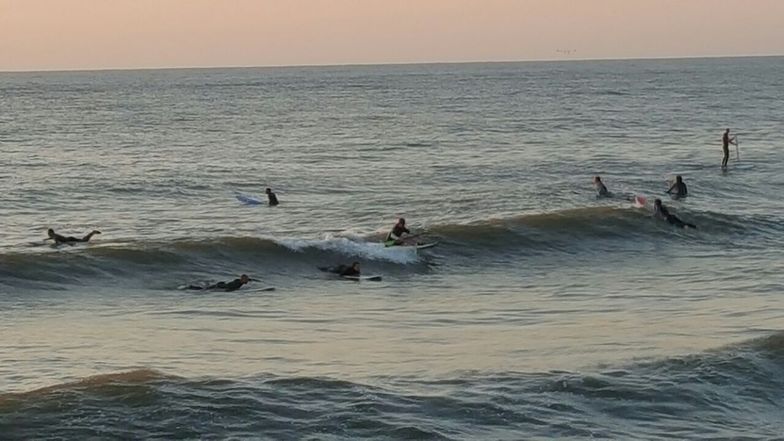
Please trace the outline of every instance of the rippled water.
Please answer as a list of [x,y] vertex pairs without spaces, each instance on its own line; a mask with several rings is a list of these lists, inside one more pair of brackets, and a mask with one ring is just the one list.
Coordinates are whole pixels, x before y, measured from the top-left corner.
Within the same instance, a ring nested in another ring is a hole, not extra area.
[[[735,59],[42,73],[0,74],[0,185],[4,233],[0,245],[0,439],[68,438],[475,439],[567,438],[666,439],[767,439],[784,436],[784,350],[782,345],[784,266],[782,145],[784,98],[784,58]],[[626,201],[633,193],[660,198],[674,174],[683,174],[691,194],[686,200],[664,202],[698,230],[676,230]],[[422,252],[384,248],[376,242],[400,215],[438,247]],[[232,293],[189,293],[176,287],[203,280],[229,280],[244,272],[260,280]],[[364,274],[382,274],[383,281],[354,283],[330,279],[316,267],[361,260]],[[48,226],[70,236],[101,229],[90,244],[52,248],[42,242]],[[721,172],[721,134],[727,126],[740,135],[740,159]],[[280,207],[242,205],[234,193],[261,195],[267,185],[279,193]],[[597,173],[618,197],[597,200],[590,183]]]

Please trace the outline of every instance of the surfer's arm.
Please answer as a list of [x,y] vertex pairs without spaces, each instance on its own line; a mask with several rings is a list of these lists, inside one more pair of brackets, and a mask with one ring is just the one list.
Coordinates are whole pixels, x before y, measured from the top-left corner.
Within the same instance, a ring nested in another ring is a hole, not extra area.
[[673,184],[666,192],[668,194],[672,194],[673,192],[676,188],[677,184]]

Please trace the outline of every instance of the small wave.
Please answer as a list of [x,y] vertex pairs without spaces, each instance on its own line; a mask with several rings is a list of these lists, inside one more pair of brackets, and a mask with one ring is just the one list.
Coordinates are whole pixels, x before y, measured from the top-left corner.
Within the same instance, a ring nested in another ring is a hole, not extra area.
[[263,433],[273,439],[360,438],[408,439],[415,437],[450,440],[518,438],[521,432],[532,438],[685,439],[716,438],[740,434],[749,439],[772,439],[781,435],[780,409],[784,404],[784,331],[772,335],[701,353],[584,372],[490,373],[461,373],[448,378],[426,380],[418,377],[375,379],[372,384],[322,377],[285,377],[264,375],[240,379],[187,379],[147,369],[96,376],[28,392],[0,395],[0,432],[8,439],[66,438],[85,439],[98,433],[107,438],[238,438]]

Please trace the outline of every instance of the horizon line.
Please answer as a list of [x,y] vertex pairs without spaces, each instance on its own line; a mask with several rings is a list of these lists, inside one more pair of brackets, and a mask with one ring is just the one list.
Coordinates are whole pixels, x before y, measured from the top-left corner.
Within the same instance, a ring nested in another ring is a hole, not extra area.
[[617,61],[648,61],[718,59],[747,58],[771,58],[784,57],[784,53],[780,54],[754,54],[732,55],[707,55],[685,56],[620,57],[574,58],[567,59],[559,58],[492,60],[427,61],[375,62],[364,62],[293,64],[245,65],[212,65],[117,67],[63,68],[41,69],[24,69],[0,70],[0,74],[41,73],[63,73],[96,72],[169,70],[199,70],[222,69],[275,69],[298,68],[334,68],[338,67],[347,68],[356,67],[389,66],[445,65],[470,64],[509,64],[547,62],[566,62]]

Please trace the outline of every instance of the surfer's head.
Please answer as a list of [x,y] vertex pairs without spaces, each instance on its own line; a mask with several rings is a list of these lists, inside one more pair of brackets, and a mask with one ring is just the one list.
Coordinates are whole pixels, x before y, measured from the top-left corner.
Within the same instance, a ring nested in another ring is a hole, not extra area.
[[266,194],[270,194],[272,192],[270,188],[266,188],[265,191]]
[[662,203],[661,199],[657,199],[659,198],[655,199],[654,204],[655,207],[659,207],[663,204]]
[[400,225],[404,225],[406,224],[406,220],[403,218],[399,218],[398,220],[398,224]]
[[360,263],[355,261],[355,262],[352,263],[352,268],[355,270],[359,270],[360,268]]
[[681,175],[677,175],[676,178],[676,182],[678,183],[682,183],[682,177]]
[[593,181],[595,182],[593,183],[601,183],[601,179],[599,175],[595,176]]
[[47,231],[47,233],[48,237],[53,238],[55,234],[54,230],[51,228],[50,227]]
[[240,277],[240,280],[242,284],[247,284],[249,281],[250,280],[248,275],[244,274],[243,273]]

